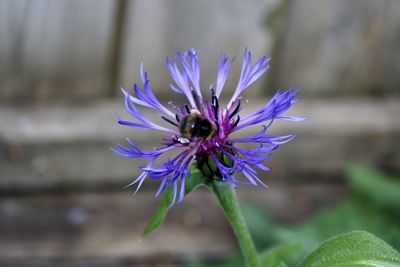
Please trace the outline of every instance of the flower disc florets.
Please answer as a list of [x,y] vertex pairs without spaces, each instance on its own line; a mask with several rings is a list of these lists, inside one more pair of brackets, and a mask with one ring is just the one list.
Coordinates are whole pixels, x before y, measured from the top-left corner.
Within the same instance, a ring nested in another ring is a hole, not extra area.
[[[175,189],[173,203],[178,195],[178,203],[183,199],[185,190],[185,179],[190,179],[189,165],[195,161],[204,175],[210,178],[214,177],[230,183],[235,187],[239,181],[232,176],[237,172],[242,172],[247,179],[246,183],[266,185],[258,178],[256,169],[269,170],[263,163],[279,145],[291,140],[294,135],[276,136],[266,135],[267,130],[274,119],[291,120],[303,120],[303,117],[285,116],[281,115],[293,104],[299,100],[295,98],[297,91],[292,88],[285,92],[278,91],[270,101],[255,111],[240,117],[242,107],[240,99],[243,92],[264,74],[269,68],[270,58],[262,57],[252,66],[251,61],[251,53],[246,49],[244,53],[240,77],[233,95],[225,107],[221,107],[219,99],[234,59],[229,60],[224,54],[219,61],[216,87],[210,85],[210,96],[207,100],[203,98],[200,85],[200,66],[196,50],[192,49],[185,53],[177,52],[172,63],[167,57],[166,64],[174,83],[169,85],[174,92],[185,95],[189,102],[177,107],[170,101],[171,108],[167,108],[155,97],[148,78],[141,65],[140,73],[143,86],[143,91],[135,83],[133,90],[136,96],[130,94],[124,90],[126,108],[138,122],[134,122],[118,119],[120,124],[138,128],[160,131],[168,134],[158,149],[150,151],[141,150],[132,140],[127,139],[127,145],[118,144],[118,149],[113,149],[118,155],[134,158],[148,158],[148,164],[141,168],[142,174],[128,186],[138,184],[136,192],[147,177],[154,180],[160,180],[160,185],[156,195],[171,186]],[[162,113],[161,118],[168,123],[168,127],[154,122],[145,117],[138,109],[137,105],[154,109]],[[256,124],[262,125],[260,131],[254,135],[243,138],[234,138],[230,135],[244,128]],[[174,153],[173,158],[160,163],[160,156],[168,152]],[[250,143],[256,144],[255,148],[247,149],[239,148],[237,144]]]

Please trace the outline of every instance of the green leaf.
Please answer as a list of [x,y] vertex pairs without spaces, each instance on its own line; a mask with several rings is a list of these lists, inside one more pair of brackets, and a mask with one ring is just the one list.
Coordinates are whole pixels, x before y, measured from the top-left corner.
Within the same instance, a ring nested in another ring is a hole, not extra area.
[[349,266],[360,267],[391,267],[400,266],[400,253],[395,250],[382,240],[367,232],[361,231],[354,231],[349,233],[343,234],[329,239],[323,243],[316,249],[312,252],[300,263],[299,267],[331,267],[345,267]]
[[367,168],[359,165],[353,165],[347,169],[347,175],[353,188],[360,194],[366,197],[375,203],[382,206],[398,208],[400,207],[400,182],[394,178],[372,169]]
[[264,267],[268,267],[283,266],[287,265],[282,262],[293,262],[299,257],[301,252],[301,248],[299,245],[295,244],[280,244],[282,245],[277,245],[269,249],[261,254],[260,257],[261,265]]
[[[171,185],[163,195],[159,206],[154,214],[146,226],[143,232],[142,237],[147,235],[158,228],[164,221],[167,215],[168,211],[171,206],[173,195],[173,188]],[[202,185],[204,181],[202,173],[199,171],[195,165],[191,165],[189,168],[191,176],[185,178],[185,196],[191,192],[198,186]]]
[[287,267],[289,266],[285,263],[281,261],[282,262],[280,262],[273,266],[274,267]]
[[189,260],[185,265],[187,267],[242,267],[244,266],[243,259],[242,255],[240,253],[236,253],[232,255],[231,255],[227,258],[221,261],[222,260],[216,260],[218,261],[212,260],[198,259],[194,258],[190,259]]
[[400,249],[400,181],[394,177],[390,177],[380,172],[356,165],[354,165],[347,169],[348,178],[356,194],[352,194],[350,199],[342,201],[333,207],[319,213],[306,223],[300,226],[296,226],[290,229],[277,226],[273,227],[269,226],[269,230],[274,241],[282,243],[289,243],[294,240],[302,245],[304,252],[308,252],[316,248],[323,240],[336,235],[356,230],[364,230],[382,238],[397,249]]

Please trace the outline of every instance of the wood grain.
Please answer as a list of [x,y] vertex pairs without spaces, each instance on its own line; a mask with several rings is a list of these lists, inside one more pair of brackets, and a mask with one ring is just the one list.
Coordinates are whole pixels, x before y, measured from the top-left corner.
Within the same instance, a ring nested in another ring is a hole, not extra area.
[[0,2],[0,61],[0,99],[4,102],[8,100],[29,101],[66,98],[84,100],[96,96],[104,95],[109,85],[109,66],[114,9],[116,2],[109,0],[90,0],[86,1],[72,0],[51,1],[47,0],[31,1],[5,1]]
[[[119,157],[109,150],[119,142],[123,142],[125,137],[131,137],[145,149],[151,149],[163,138],[160,134],[121,126],[116,123],[117,113],[129,120],[129,115],[125,114],[122,103],[111,101],[82,106],[74,105],[59,105],[35,106],[20,108],[0,106],[0,192],[5,195],[41,192],[119,190],[138,175],[138,166],[143,165],[143,161]],[[323,182],[344,182],[343,171],[348,164],[355,162],[368,164],[393,171],[398,171],[400,167],[400,153],[393,147],[400,147],[400,123],[397,117],[400,112],[399,100],[394,99],[390,100],[372,101],[367,99],[354,101],[301,101],[293,108],[292,114],[311,116],[309,120],[301,123],[276,121],[271,129],[271,134],[280,134],[297,133],[297,138],[290,143],[280,147],[266,163],[273,169],[268,173],[262,174],[264,180],[268,183],[282,182],[287,183],[302,183],[306,181]],[[242,131],[242,135],[249,135],[260,129],[256,127]],[[154,111],[145,114],[158,121],[162,121]],[[249,109],[260,106],[262,102],[252,101]]]
[[[180,204],[172,209],[164,225],[154,233],[140,241],[140,235],[149,217],[156,207],[157,202],[152,193],[142,191],[133,197],[128,192],[79,194],[61,194],[53,196],[9,197],[0,199],[0,257],[2,266],[178,266],[191,256],[212,259],[221,259],[237,249],[231,230],[225,219],[222,211],[210,191],[200,188],[190,195]],[[328,206],[347,195],[347,190],[342,186],[321,186],[274,187],[269,190],[258,187],[249,187],[244,190],[238,190],[240,201],[259,206],[281,223],[292,223],[304,220],[319,210]]]
[[368,0],[357,0],[353,1],[339,0],[320,1],[316,0],[290,1],[282,33],[281,46],[276,48],[274,67],[276,71],[274,86],[286,88],[294,82],[302,86],[307,94],[315,96],[353,96],[368,95],[372,96],[399,95],[400,76],[398,74],[400,70],[400,51],[399,46],[400,38],[397,34],[400,30],[400,17],[396,14],[400,13],[400,2],[396,0],[384,0],[380,1]]

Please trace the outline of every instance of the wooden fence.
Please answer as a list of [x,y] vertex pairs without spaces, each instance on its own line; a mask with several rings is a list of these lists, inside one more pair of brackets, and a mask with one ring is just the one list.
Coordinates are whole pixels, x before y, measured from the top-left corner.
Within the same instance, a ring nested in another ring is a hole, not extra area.
[[210,192],[199,190],[173,209],[164,226],[154,234],[142,241],[137,240],[158,201],[153,195],[155,183],[146,183],[141,191],[132,198],[130,189],[122,188],[138,175],[138,161],[118,157],[109,150],[126,136],[133,137],[143,148],[152,148],[162,137],[120,126],[115,121],[118,114],[125,115],[119,86],[128,87],[138,79],[139,65],[143,60],[154,87],[164,100],[172,95],[167,87],[170,81],[164,63],[165,56],[173,56],[174,51],[193,47],[199,49],[202,64],[203,84],[206,88],[215,80],[216,62],[222,50],[228,54],[238,56],[237,63],[228,82],[227,95],[235,84],[240,68],[240,57],[246,45],[257,56],[273,55],[272,70],[246,96],[251,102],[250,109],[266,102],[258,96],[295,83],[302,87],[301,100],[290,112],[311,116],[309,121],[298,123],[274,123],[271,134],[297,133],[296,139],[278,150],[267,163],[273,170],[261,178],[272,187],[268,189],[243,186],[238,189],[240,199],[263,208],[276,220],[282,223],[298,223],[349,195],[343,171],[350,162],[360,162],[393,172],[400,172],[400,93],[400,0],[250,0],[193,1],[181,0],[35,0],[0,0],[0,266],[118,266],[183,266],[189,256],[220,259],[236,249],[231,231]]
[[[154,87],[161,92],[166,91],[169,80],[164,64],[165,56],[170,56],[177,50],[184,50],[192,47],[200,49],[205,88],[215,79],[216,61],[221,51],[240,57],[245,45],[258,56],[273,55],[273,68],[264,85],[271,85],[274,89],[287,87],[294,83],[301,85],[305,95],[399,95],[400,72],[400,38],[397,34],[400,30],[400,2],[396,0],[368,1],[360,0],[348,1],[344,0],[320,2],[316,0],[282,1],[274,0],[230,1],[138,0],[134,1],[120,0],[56,0],[1,0],[0,8],[0,101],[16,101],[85,100],[108,97],[117,93],[120,86],[128,87],[133,82],[138,80],[138,65],[144,61]],[[251,92],[269,91],[271,86],[259,86]],[[234,78],[229,80],[230,87],[236,82]],[[237,74],[239,68],[235,68],[232,74]]]

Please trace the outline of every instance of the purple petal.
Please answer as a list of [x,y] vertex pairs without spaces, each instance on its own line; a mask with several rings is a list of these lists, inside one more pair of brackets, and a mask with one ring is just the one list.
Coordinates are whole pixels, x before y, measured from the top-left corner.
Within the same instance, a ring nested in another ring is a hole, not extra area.
[[298,90],[294,91],[292,87],[290,89],[282,94],[279,90],[274,96],[268,103],[257,110],[245,116],[243,116],[241,121],[236,128],[237,131],[245,127],[256,124],[265,122],[274,119],[301,120],[305,117],[279,116],[291,107],[292,103],[294,103],[297,101],[294,101]]
[[189,102],[192,107],[197,109],[197,106],[195,102],[192,94],[190,85],[188,81],[186,73],[180,71],[177,65],[177,61],[176,61],[178,56],[176,54],[173,64],[170,61],[168,57],[166,60],[166,65],[172,79],[173,79],[177,86],[175,89],[179,89],[182,93],[184,93],[189,101]]
[[246,47],[243,57],[241,73],[239,81],[235,91],[230,101],[228,102],[227,109],[230,109],[231,106],[241,94],[257,80],[270,68],[268,64],[271,58],[267,58],[263,57],[255,63],[253,67],[251,65],[251,54]]
[[123,91],[125,95],[125,104],[126,108],[131,115],[143,123],[139,123],[131,122],[119,119],[118,121],[120,124],[129,126],[133,127],[151,129],[156,130],[163,131],[175,134],[179,134],[177,130],[173,130],[159,125],[151,121],[145,117],[144,116],[137,108],[134,103],[131,99],[129,94],[125,91]]
[[216,88],[216,97],[219,98],[224,86],[228,76],[231,68],[234,62],[235,58],[234,56],[230,61],[228,61],[228,57],[225,55],[223,55],[220,59],[218,66],[218,70]]
[[[194,49],[192,49],[185,53],[178,52],[177,55],[182,65],[183,69],[184,72],[189,79],[200,101],[201,104],[202,102],[202,96],[200,88],[200,68],[197,53]],[[190,63],[188,60],[187,56],[189,56]]]

